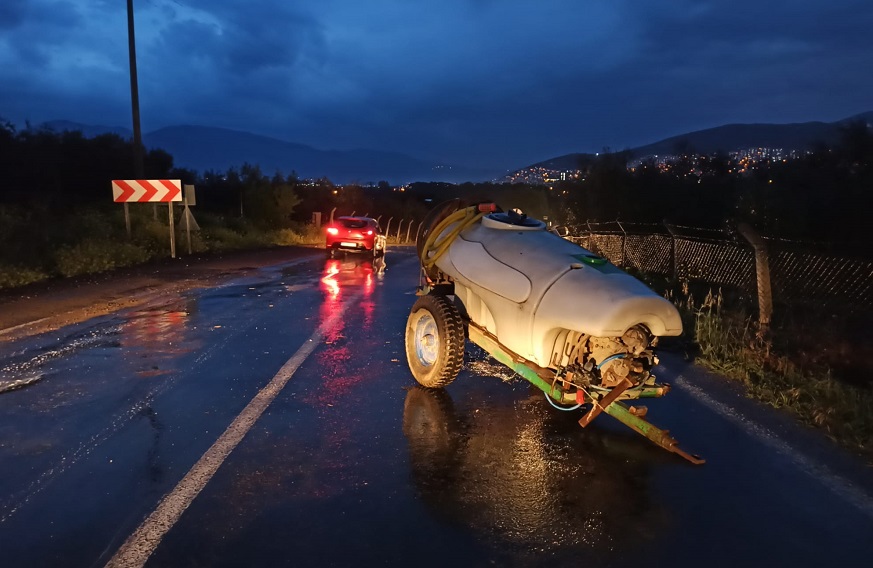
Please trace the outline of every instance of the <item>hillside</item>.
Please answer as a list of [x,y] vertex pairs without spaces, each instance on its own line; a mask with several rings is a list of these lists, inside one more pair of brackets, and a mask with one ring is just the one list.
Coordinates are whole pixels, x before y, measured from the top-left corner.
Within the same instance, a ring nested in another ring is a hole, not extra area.
[[633,157],[687,153],[711,154],[717,152],[729,152],[749,148],[761,147],[800,150],[810,149],[820,143],[831,145],[839,139],[839,123],[808,122],[793,124],[731,124],[675,136],[631,150]]
[[[670,155],[685,152],[707,154],[721,151],[726,152],[758,147],[781,148],[788,150],[804,150],[811,149],[821,143],[831,145],[839,140],[841,128],[850,122],[863,121],[873,125],[873,111],[846,118],[832,123],[812,122],[789,124],[732,124],[696,131],[667,138],[651,144],[631,149],[630,153],[632,158],[640,158],[657,155]],[[539,162],[527,167],[532,168],[540,167],[558,170],[571,170],[577,168],[581,160],[590,160],[594,154],[574,153]]]
[[[277,171],[287,175],[293,171],[301,178],[327,178],[336,183],[388,181],[395,184],[417,181],[443,181],[456,182],[488,179],[494,172],[454,167],[450,165],[427,162],[404,154],[363,149],[341,151],[316,149],[310,146],[237,130],[191,125],[180,125],[161,129],[143,134],[143,144],[149,149],[163,149],[173,156],[176,166],[201,172],[210,171],[222,172],[232,167],[238,168],[245,163],[257,165],[268,175]],[[43,127],[59,132],[80,130],[87,138],[110,132],[129,139],[131,132],[123,128],[87,125],[59,120],[45,123]]]

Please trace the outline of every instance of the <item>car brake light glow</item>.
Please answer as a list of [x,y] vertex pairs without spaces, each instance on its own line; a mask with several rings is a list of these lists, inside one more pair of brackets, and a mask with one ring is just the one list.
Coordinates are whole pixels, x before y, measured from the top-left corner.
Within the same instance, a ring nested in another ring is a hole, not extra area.
[[373,231],[372,230],[368,230],[366,234],[368,235],[372,235],[373,233]]
[[332,235],[337,235],[339,231],[338,230],[336,227],[328,227],[326,232]]

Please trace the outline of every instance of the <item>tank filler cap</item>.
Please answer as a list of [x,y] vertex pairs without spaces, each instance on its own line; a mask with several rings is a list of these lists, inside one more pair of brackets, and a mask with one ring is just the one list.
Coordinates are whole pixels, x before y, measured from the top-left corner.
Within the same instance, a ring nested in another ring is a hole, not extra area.
[[482,224],[488,228],[505,230],[538,231],[543,230],[547,227],[543,221],[529,217],[519,210],[515,209],[508,212],[497,212],[486,215],[482,220]]

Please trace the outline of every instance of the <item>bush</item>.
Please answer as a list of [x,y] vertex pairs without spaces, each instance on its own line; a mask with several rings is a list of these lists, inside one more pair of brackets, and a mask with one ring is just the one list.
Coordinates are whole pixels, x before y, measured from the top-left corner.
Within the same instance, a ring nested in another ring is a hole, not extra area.
[[93,207],[76,210],[73,214],[59,218],[59,228],[63,233],[66,240],[77,240],[90,238],[95,240],[99,238],[110,239],[122,234],[123,220],[121,214],[113,215],[113,211]]
[[[208,245],[204,238],[202,231],[191,231],[191,253],[202,253],[210,250]],[[187,236],[183,227],[176,230],[176,247],[177,255],[186,254],[188,253],[187,244]]]
[[112,269],[142,263],[152,258],[153,254],[142,246],[132,243],[107,240],[87,239],[77,244],[59,249],[55,255],[55,261],[58,273],[66,277],[101,272]]
[[0,264],[0,289],[17,287],[47,279],[49,275],[41,271],[25,267]]
[[245,233],[240,232],[224,227],[210,227],[212,228],[202,230],[204,241],[210,250],[219,251],[236,250],[248,248],[255,248],[272,244],[266,234],[261,232],[251,230]]
[[306,224],[293,229],[282,229],[271,233],[271,242],[276,245],[283,246],[298,246],[302,245],[309,246],[319,246],[324,244],[324,236],[321,229],[311,224]]

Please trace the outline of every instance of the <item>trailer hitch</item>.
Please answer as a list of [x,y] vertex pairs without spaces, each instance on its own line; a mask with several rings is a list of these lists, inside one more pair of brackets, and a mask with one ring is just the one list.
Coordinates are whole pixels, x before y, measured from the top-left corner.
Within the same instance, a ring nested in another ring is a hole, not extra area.
[[678,441],[671,437],[668,431],[660,429],[642,418],[646,415],[646,407],[628,407],[617,399],[626,388],[620,385],[599,400],[586,392],[587,396],[592,402],[592,408],[578,423],[585,428],[599,413],[604,412],[661,447],[684,458],[695,465],[705,464],[705,459],[693,454],[688,453],[678,447]]
[[544,392],[546,396],[561,404],[578,404],[589,403],[593,406],[579,421],[580,426],[586,427],[599,415],[604,412],[664,449],[680,456],[696,465],[704,464],[705,460],[678,447],[678,442],[670,436],[668,431],[660,429],[644,419],[647,411],[645,406],[629,407],[620,401],[644,398],[654,398],[664,396],[670,389],[669,384],[642,385],[635,387],[626,379],[611,389],[576,387],[576,392],[570,392],[556,380],[556,374],[553,370],[542,368],[514,353],[500,343],[494,335],[468,321],[468,336],[470,341],[477,345],[532,384]]

